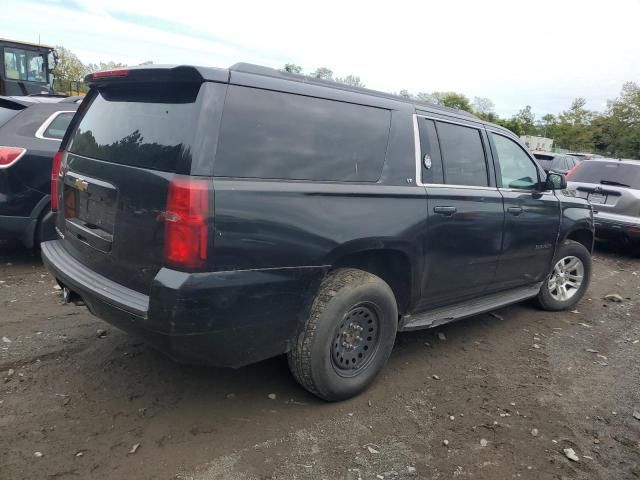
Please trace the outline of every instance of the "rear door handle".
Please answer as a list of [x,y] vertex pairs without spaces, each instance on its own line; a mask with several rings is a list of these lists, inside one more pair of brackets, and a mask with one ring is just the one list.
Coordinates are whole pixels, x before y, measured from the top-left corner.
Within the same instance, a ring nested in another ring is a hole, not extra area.
[[508,207],[508,209],[507,209],[509,213],[515,216],[517,216],[523,213],[524,209],[521,207]]
[[435,213],[446,216],[451,216],[455,213],[457,212],[457,208],[452,206],[437,206],[433,209],[434,213]]

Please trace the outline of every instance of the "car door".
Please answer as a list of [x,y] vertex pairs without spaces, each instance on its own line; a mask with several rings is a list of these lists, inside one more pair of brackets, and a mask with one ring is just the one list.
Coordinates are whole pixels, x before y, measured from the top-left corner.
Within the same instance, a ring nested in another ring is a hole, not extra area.
[[512,138],[497,132],[489,132],[491,147],[495,161],[496,175],[500,192],[504,199],[505,217],[502,251],[498,264],[495,281],[495,288],[508,288],[542,281],[549,271],[557,242],[560,220],[560,203],[554,192],[543,188],[543,174],[523,147]]
[[502,197],[496,188],[493,168],[487,157],[488,147],[486,135],[481,126],[470,123],[456,123],[435,118],[419,117],[417,123],[420,133],[422,179],[427,195],[427,222],[425,264],[421,306],[426,308],[455,302],[481,294],[493,282],[499,256],[501,251],[504,214]]

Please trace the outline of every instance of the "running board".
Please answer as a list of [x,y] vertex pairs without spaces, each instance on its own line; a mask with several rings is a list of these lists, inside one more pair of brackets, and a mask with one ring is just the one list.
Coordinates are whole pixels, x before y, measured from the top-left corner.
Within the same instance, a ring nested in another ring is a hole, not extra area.
[[401,318],[399,326],[399,331],[409,331],[436,327],[456,320],[486,312],[534,297],[538,294],[543,282],[540,282],[535,284],[496,293],[480,298],[474,299],[466,302],[428,310],[414,315],[406,315]]

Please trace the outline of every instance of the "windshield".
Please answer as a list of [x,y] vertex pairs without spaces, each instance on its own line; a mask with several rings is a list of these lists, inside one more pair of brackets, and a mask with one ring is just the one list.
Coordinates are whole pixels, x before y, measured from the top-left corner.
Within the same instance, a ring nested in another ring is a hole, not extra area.
[[29,81],[41,83],[47,83],[46,64],[44,54],[32,51],[14,48],[4,48],[4,61],[5,75],[7,79],[14,80]]
[[637,165],[627,163],[615,162],[605,162],[589,160],[582,163],[574,172],[570,179],[573,182],[577,182],[608,185],[627,186],[634,189],[640,189],[640,163]]

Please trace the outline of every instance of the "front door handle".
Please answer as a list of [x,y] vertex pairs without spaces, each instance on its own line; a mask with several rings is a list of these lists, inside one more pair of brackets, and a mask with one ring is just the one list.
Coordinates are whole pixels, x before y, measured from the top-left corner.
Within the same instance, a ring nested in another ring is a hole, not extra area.
[[437,206],[433,208],[434,213],[446,216],[451,216],[457,212],[457,208],[452,206]]
[[523,213],[524,209],[521,207],[508,207],[508,209],[507,209],[509,213],[515,216],[517,216]]

